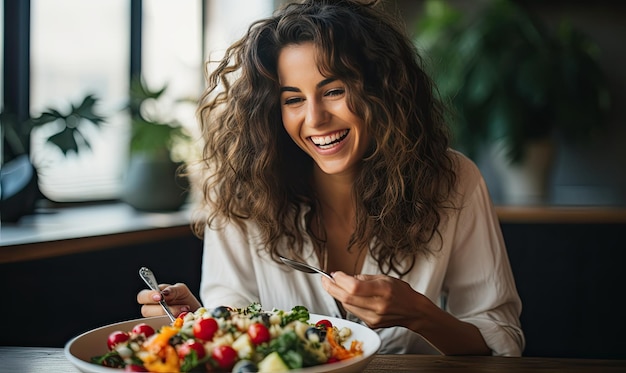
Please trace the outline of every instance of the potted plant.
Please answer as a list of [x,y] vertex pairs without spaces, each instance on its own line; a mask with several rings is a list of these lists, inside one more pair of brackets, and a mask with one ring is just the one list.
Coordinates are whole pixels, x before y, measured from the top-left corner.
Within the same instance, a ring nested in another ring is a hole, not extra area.
[[64,112],[54,108],[48,108],[35,117],[30,117],[21,122],[17,120],[15,115],[7,111],[3,111],[0,116],[2,126],[3,142],[6,148],[3,152],[4,159],[0,176],[1,185],[2,221],[15,222],[25,215],[33,212],[36,201],[41,197],[37,183],[38,179],[36,166],[31,163],[28,143],[32,131],[38,128],[56,126],[57,130],[45,140],[49,143],[54,145],[65,155],[72,153],[78,153],[84,149],[90,149],[90,143],[88,138],[83,132],[86,126],[91,125],[99,127],[106,119],[94,111],[99,99],[91,94],[87,94],[78,105],[71,104],[69,110]]
[[135,78],[131,82],[129,103],[127,107],[130,114],[131,124],[130,154],[129,165],[124,181],[122,200],[139,210],[150,211],[167,211],[178,210],[186,202],[189,183],[187,177],[181,173],[185,161],[174,156],[174,150],[177,145],[187,143],[190,138],[181,123],[171,118],[165,118],[165,114],[158,112],[168,86],[155,90],[150,89],[141,78]]
[[[550,172],[550,159],[555,139],[570,141],[588,140],[599,130],[606,126],[606,119],[610,104],[610,95],[603,72],[596,60],[598,48],[583,34],[564,21],[556,32],[550,32],[541,21],[508,0],[490,0],[474,13],[462,12],[441,0],[427,0],[415,40],[416,46],[426,51],[427,68],[437,84],[441,97],[453,110],[449,119],[454,135],[455,146],[473,158],[477,156],[479,150],[491,145],[503,158],[503,164],[519,169],[543,169],[544,176]],[[545,191],[534,191],[539,203],[545,196]],[[545,188],[545,178],[535,182],[537,188]],[[532,179],[525,175],[521,181],[512,181],[516,185]],[[546,166],[537,165],[536,161],[546,158]]]

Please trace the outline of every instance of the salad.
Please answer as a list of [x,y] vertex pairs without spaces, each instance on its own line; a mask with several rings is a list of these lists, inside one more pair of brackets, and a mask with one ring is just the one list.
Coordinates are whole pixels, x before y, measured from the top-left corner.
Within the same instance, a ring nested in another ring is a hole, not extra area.
[[201,308],[194,312],[183,313],[173,322],[156,330],[144,323],[138,323],[129,331],[114,331],[107,338],[109,353],[91,358],[92,363],[137,372],[209,372],[218,371],[243,372],[277,372],[331,363],[362,355],[362,342],[353,340],[347,349],[344,344],[352,333],[348,327],[339,328],[324,318],[313,325],[309,320],[309,311],[304,306],[297,306],[288,311],[275,309],[265,312],[259,303],[254,303],[245,308],[218,307],[211,310]]

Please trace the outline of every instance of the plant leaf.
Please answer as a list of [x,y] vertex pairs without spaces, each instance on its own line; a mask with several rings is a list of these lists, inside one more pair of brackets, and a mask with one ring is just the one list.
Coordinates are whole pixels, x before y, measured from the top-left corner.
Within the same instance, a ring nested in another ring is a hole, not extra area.
[[78,144],[74,136],[74,130],[66,127],[62,131],[55,134],[49,137],[47,141],[55,145],[66,155],[70,152],[78,153],[79,149]]
[[95,113],[95,106],[98,100],[94,95],[87,95],[77,108],[73,106],[72,113],[85,120],[89,121],[95,125],[98,126],[105,121],[104,117],[100,115]]

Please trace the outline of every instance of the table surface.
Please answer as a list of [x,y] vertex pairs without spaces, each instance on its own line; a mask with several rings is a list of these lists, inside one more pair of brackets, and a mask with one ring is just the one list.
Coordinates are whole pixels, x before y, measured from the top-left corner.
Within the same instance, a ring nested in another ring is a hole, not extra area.
[[[570,373],[591,372],[595,373],[616,372],[626,372],[626,360],[609,360],[527,357],[517,358],[482,356],[441,356],[419,355],[377,355],[368,366],[364,373],[383,372],[465,372],[469,373],[476,372],[486,373],[497,372],[518,373],[522,372],[545,373],[566,372]],[[0,371],[25,373],[36,372],[49,372],[80,373],[66,358],[62,348],[36,347],[0,347]]]

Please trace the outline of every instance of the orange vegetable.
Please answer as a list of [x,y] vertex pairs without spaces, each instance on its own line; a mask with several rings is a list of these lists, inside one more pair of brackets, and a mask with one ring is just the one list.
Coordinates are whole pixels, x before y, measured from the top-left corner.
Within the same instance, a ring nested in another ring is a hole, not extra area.
[[158,334],[154,338],[150,339],[145,343],[144,347],[149,351],[154,354],[158,354],[162,349],[169,345],[168,343],[170,338],[177,334],[180,329],[176,327],[170,326],[163,326]]
[[357,356],[362,355],[362,342],[356,341],[357,340],[352,341],[351,345],[349,350],[335,340],[335,333],[337,329],[333,327],[329,327],[327,330],[327,339],[331,347],[331,356],[336,358],[339,360],[343,360]]
[[150,372],[167,373],[179,372],[180,370],[178,355],[174,347],[167,345],[156,355],[150,355],[149,359],[144,360],[144,367],[150,371]]

